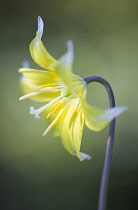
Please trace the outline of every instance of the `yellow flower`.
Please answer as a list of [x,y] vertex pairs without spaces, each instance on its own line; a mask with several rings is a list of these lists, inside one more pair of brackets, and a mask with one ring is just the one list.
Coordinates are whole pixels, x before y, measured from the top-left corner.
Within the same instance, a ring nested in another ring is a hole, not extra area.
[[55,128],[55,136],[60,136],[63,144],[66,149],[71,155],[75,155],[81,160],[88,159],[92,159],[89,155],[80,152],[81,141],[84,124],[90,129],[94,131],[99,131],[106,127],[110,121],[126,109],[125,107],[116,107],[111,109],[105,110],[99,108],[93,107],[87,103],[86,99],[87,91],[87,84],[83,78],[72,73],[72,68],[74,56],[73,50],[73,45],[72,41],[67,41],[67,51],[58,61],[50,55],[44,46],[41,40],[44,25],[41,17],[38,17],[38,30],[34,39],[30,45],[30,52],[33,59],[38,65],[46,69],[47,70],[38,70],[27,68],[22,68],[18,70],[22,75],[20,82],[21,88],[25,95],[19,98],[20,100],[28,98],[38,101],[45,102],[45,104],[41,108],[35,109],[32,107],[30,107],[30,114],[34,114],[36,118],[40,118],[40,114],[42,114],[43,118],[51,123],[46,130],[43,135],[46,135],[49,130],[53,127]]

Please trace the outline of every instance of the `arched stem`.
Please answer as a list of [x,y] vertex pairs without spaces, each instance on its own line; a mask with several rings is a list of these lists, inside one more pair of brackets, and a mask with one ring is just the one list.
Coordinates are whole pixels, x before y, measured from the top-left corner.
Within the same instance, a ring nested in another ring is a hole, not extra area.
[[[112,156],[113,150],[114,139],[115,131],[115,119],[114,119],[110,122],[109,131],[109,135],[107,143],[106,151],[105,156],[103,169],[101,181],[99,196],[98,205],[98,210],[106,210],[106,204],[107,196],[108,186],[109,178],[111,163]],[[92,82],[98,82],[102,84],[106,89],[108,93],[110,105],[110,109],[111,108],[115,107],[115,100],[114,96],[113,91],[109,83],[104,79],[100,77],[96,76],[90,76],[92,77],[87,77],[83,78],[87,83],[88,84]]]

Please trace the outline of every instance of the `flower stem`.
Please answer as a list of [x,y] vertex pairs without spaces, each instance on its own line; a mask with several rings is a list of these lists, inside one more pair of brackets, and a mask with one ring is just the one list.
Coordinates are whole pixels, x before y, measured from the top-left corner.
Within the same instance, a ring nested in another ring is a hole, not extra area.
[[[106,204],[107,196],[108,186],[109,178],[111,163],[112,156],[113,150],[114,139],[115,131],[115,119],[113,119],[110,123],[109,131],[109,135],[107,143],[106,151],[105,156],[103,169],[101,181],[99,196],[98,205],[98,210],[106,210]],[[110,109],[111,108],[115,107],[115,100],[114,96],[113,91],[109,83],[104,79],[100,77],[96,76],[92,76],[90,77],[85,77],[84,79],[87,83],[88,84],[91,82],[98,82],[102,84],[106,89],[108,93],[110,105]]]

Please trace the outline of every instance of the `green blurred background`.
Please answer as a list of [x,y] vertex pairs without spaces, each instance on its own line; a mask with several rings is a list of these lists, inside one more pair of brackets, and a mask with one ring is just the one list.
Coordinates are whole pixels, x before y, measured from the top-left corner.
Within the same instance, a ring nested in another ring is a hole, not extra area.
[[[82,147],[81,151],[88,153],[94,158],[90,161],[81,162],[76,158],[68,154],[62,146],[60,139],[53,138],[51,130],[44,138],[42,135],[47,126],[43,121],[37,120],[29,114],[29,107],[32,105],[37,108],[41,104],[27,100],[21,101],[17,100],[22,94],[19,89],[19,79],[18,68],[20,68],[23,60],[28,60],[32,68],[39,68],[32,60],[29,53],[28,47],[35,35],[37,28],[37,17],[40,15],[43,19],[45,24],[43,41],[48,50],[55,58],[59,58],[66,50],[65,44],[67,40],[73,40],[75,45],[75,52],[74,73],[84,77],[95,75],[103,77],[109,81],[113,88],[115,95],[117,105],[128,105],[130,109],[117,119],[116,134],[110,179],[108,197],[108,209],[113,210],[129,210],[136,209],[136,193],[138,169],[137,164],[138,160],[137,155],[137,141],[138,131],[137,127],[138,111],[137,81],[138,77],[138,0],[119,0],[113,1],[91,0],[76,0],[72,1],[54,0],[23,0],[15,0],[8,1],[6,0],[1,3],[0,12],[0,22],[1,26],[0,33],[0,63],[1,79],[0,83],[1,103],[1,132],[0,145],[1,153],[0,157],[1,177],[1,210],[8,210],[18,209],[23,210],[53,210],[57,209],[78,210],[84,209],[88,210],[97,210],[97,204],[99,187],[103,163],[107,139],[108,128],[99,133],[92,132],[85,128],[83,134]],[[99,84],[90,84],[88,90],[88,101],[93,105],[105,108],[109,107],[107,94],[103,87]]]

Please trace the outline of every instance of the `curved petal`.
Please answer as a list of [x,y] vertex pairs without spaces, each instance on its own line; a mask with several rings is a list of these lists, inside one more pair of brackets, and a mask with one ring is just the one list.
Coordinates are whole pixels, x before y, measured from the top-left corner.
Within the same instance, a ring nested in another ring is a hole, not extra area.
[[52,65],[50,66],[54,68],[56,72],[66,85],[69,86],[71,85],[71,82],[73,78],[72,70],[72,66],[74,57],[74,50],[73,43],[72,41],[68,41],[67,44],[67,51],[58,61],[58,62],[50,64]]
[[57,62],[56,59],[53,58],[48,52],[44,46],[41,40],[41,37],[43,33],[43,27],[44,25],[42,20],[41,17],[38,17],[38,30],[36,34],[36,36],[33,40],[30,45],[30,52],[33,59],[38,65],[49,70],[53,70],[50,66],[51,63],[56,62]]
[[94,131],[99,131],[103,129],[107,126],[109,122],[119,115],[128,108],[125,106],[120,107],[116,107],[109,109],[105,110],[98,108],[94,107],[90,105],[83,99],[81,99],[81,102],[84,115],[85,119],[85,123],[88,128]]
[[104,112],[104,110],[94,107],[93,107],[85,102],[82,103],[83,112],[85,119],[85,123],[87,127],[91,130],[95,131],[99,131],[106,127],[108,123],[107,121],[104,121],[100,119],[100,117]]
[[84,116],[82,112],[81,108],[79,104],[79,99],[75,99],[70,102],[71,101],[66,101],[62,99],[57,101],[51,106],[43,112],[43,116],[51,122],[52,122],[48,128],[46,130],[43,135],[46,135],[49,130],[54,126],[55,130],[56,130],[55,135],[56,136],[60,136],[62,140],[62,142],[65,148],[69,153],[78,157],[81,161],[86,159],[90,161],[91,157],[85,153],[79,152],[80,150],[82,135],[84,124]]
[[19,73],[22,73],[25,78],[28,79],[29,79],[32,84],[38,86],[36,87],[40,86],[45,85],[47,84],[56,82],[57,79],[59,79],[58,75],[54,72],[53,72],[42,70],[29,69],[25,68],[20,68],[19,71]]
[[[20,70],[19,68],[19,72],[23,74],[22,75],[20,81],[20,86],[22,90],[25,94],[30,94],[20,99],[24,99],[30,97],[31,97],[32,100],[42,101],[47,102],[45,101],[49,101],[60,95],[60,91],[57,89],[52,88],[50,89],[45,90],[45,92],[39,91],[40,87],[46,86],[47,85],[48,87],[53,86],[58,84],[56,83],[57,75],[53,72],[45,71],[30,69],[21,68]],[[38,89],[38,91],[35,90]]]

